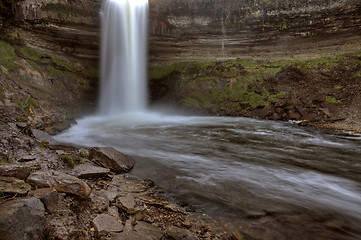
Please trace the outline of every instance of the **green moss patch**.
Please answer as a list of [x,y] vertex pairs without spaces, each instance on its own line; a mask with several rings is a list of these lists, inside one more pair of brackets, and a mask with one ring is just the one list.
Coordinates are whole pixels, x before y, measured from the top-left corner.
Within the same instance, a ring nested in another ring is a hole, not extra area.
[[0,163],[11,163],[11,161],[5,156],[0,154]]
[[264,79],[276,76],[283,69],[280,63],[259,62],[235,60],[229,60],[225,61],[211,61],[197,62],[193,61],[174,64],[161,68],[151,69],[149,76],[151,80],[161,79],[165,79],[169,81],[179,81],[180,92],[184,93],[181,97],[181,104],[189,108],[204,110],[209,113],[220,113],[228,115],[236,114],[243,109],[251,109],[263,106],[267,106],[285,93],[277,93],[271,94],[265,88],[259,93],[255,91],[259,83]]
[[[322,93],[326,103],[344,103],[345,100],[330,97],[348,89],[361,77],[361,69],[360,52],[356,53],[328,56],[313,59],[303,60],[261,61],[247,61],[238,59],[223,61],[195,61],[183,62],[151,69],[149,73],[149,79],[154,85],[161,84],[158,89],[166,89],[161,97],[168,99],[174,99],[178,104],[188,108],[199,110],[203,113],[227,115],[237,115],[242,112],[264,107],[275,107],[276,103],[290,97],[298,99],[306,96],[305,102],[320,92],[313,86],[321,86],[326,90]],[[155,98],[159,96],[155,94]]]
[[29,60],[35,61],[41,61],[41,59],[47,56],[46,52],[39,50],[31,48],[24,47],[19,50],[23,57]]
[[0,41],[0,65],[4,66],[7,70],[12,71],[13,71],[19,68],[19,66],[17,63],[18,59],[19,59],[15,52],[15,49],[9,44],[2,41]]
[[62,154],[60,157],[60,159],[70,167],[72,168],[76,165],[81,164],[83,164],[83,162],[81,158],[66,154]]
[[326,103],[335,104],[343,102],[342,101],[341,99],[337,99],[333,97],[329,96],[327,96],[325,102]]
[[77,75],[71,72],[65,71],[60,70],[50,65],[49,65],[45,67],[47,68],[46,69],[50,75],[57,78],[70,79],[76,80],[77,79]]

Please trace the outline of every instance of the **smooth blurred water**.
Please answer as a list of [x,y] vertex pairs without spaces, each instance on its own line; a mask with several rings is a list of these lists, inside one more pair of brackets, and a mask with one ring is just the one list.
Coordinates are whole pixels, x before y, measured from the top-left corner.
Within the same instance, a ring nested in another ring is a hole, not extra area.
[[[154,180],[159,186],[173,193],[177,199],[197,211],[215,215],[221,215],[233,218],[244,217],[250,212],[261,211],[277,213],[291,213],[298,212],[299,218],[295,223],[305,221],[311,226],[318,223],[323,231],[330,231],[328,239],[335,239],[334,231],[339,232],[315,220],[313,215],[321,216],[342,226],[347,225],[347,230],[342,229],[343,239],[359,239],[361,218],[361,135],[338,134],[313,128],[301,127],[289,123],[230,117],[204,117],[166,116],[158,114],[133,113],[110,118],[94,117],[79,120],[77,125],[55,138],[60,141],[89,147],[96,146],[111,146],[135,158],[137,162],[131,173]],[[306,212],[310,212],[304,220],[302,216]],[[314,239],[308,237],[296,239]]]
[[99,112],[104,115],[115,114],[130,111],[138,111],[145,110],[146,106],[147,92],[147,54],[148,0],[104,0],[101,13],[101,81],[99,105]]

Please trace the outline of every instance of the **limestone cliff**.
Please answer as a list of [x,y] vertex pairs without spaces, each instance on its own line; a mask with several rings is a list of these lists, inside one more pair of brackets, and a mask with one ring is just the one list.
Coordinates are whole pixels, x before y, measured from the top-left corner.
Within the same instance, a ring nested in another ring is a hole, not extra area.
[[98,77],[99,33],[99,1],[68,0],[1,0],[0,5],[0,107],[4,121],[24,121],[33,126],[53,132],[67,128],[72,114],[77,114],[85,109],[93,111],[95,107]]
[[66,53],[88,58],[95,58],[98,56],[99,34],[99,27],[98,29],[99,17],[100,1],[69,0],[5,0],[1,5],[0,9],[2,18],[1,22],[5,29],[4,34],[9,35],[11,39],[20,41],[26,45],[58,52]]
[[[149,20],[150,42],[150,56],[152,60],[175,59],[244,58],[265,59],[263,58],[308,57],[312,50],[312,55],[337,52],[349,52],[360,48],[361,42],[361,3],[357,0],[316,0],[312,1],[280,0],[275,1],[263,0],[150,0],[150,16]],[[98,56],[99,34],[99,14],[102,0],[3,0],[0,4],[0,26],[10,22],[13,27],[11,32],[14,37],[20,38],[28,44],[44,48],[52,49],[85,57],[94,57]],[[14,25],[17,30],[14,34]]]
[[250,58],[263,59],[291,57],[305,57],[328,53],[353,51],[360,48],[361,42],[361,3],[356,0],[337,0],[333,1],[325,0],[308,1],[304,0],[299,1],[279,0],[275,1],[261,0],[244,1],[240,0],[150,0],[150,27],[150,51],[152,59],[199,59],[222,58]]

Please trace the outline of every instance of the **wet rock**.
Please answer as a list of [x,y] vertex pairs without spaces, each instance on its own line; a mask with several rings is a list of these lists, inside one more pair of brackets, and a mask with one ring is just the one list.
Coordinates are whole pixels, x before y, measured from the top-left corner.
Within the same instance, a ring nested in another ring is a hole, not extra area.
[[14,177],[25,180],[30,174],[32,171],[41,169],[40,168],[40,166],[36,164],[18,164],[4,163],[0,163],[0,176],[13,177]]
[[43,189],[38,189],[30,192],[29,195],[36,197],[42,201],[48,213],[55,213],[58,208],[59,200],[59,195],[57,191],[55,189],[51,188],[41,188]]
[[23,129],[27,127],[28,127],[27,123],[23,122],[17,122],[16,125],[18,128]]
[[101,191],[107,198],[110,202],[113,202],[116,198],[118,196],[118,192],[114,191],[113,192],[110,188],[110,190],[101,190]]
[[198,239],[192,232],[188,231],[188,230],[173,226],[171,226],[166,229],[166,234],[170,237],[175,240],[198,240]]
[[90,157],[91,157],[98,162],[103,166],[112,170],[118,173],[122,173],[129,172],[132,167],[134,166],[135,162],[132,158],[121,153],[115,149],[110,147],[94,147],[89,150]]
[[267,216],[267,213],[263,211],[250,211],[252,212],[247,212],[246,217],[246,218],[251,219],[257,219]]
[[6,202],[0,205],[0,235],[2,240],[29,239],[44,239],[45,223],[46,223],[45,216],[45,210],[43,205],[39,199],[35,198],[31,198],[29,199],[18,199]]
[[95,166],[91,164],[85,163],[87,164],[80,164],[75,166],[73,170],[73,175],[74,175],[79,178],[83,178],[85,179],[92,178],[96,178],[106,176],[110,171],[109,169],[101,167]]
[[102,236],[111,233],[118,233],[122,231],[124,227],[118,218],[115,217],[107,214],[99,214],[94,220],[93,218],[92,224],[94,227],[97,234]]
[[127,221],[126,226],[123,233],[113,234],[113,235],[111,239],[114,240],[145,240],[143,239],[152,240],[157,240],[162,239],[163,235],[163,232],[159,229],[148,223],[141,221],[137,222],[135,226],[131,226],[131,225],[130,221]]
[[111,206],[113,207],[109,207],[108,210],[108,214],[116,218],[120,218],[119,212],[117,207],[115,206]]
[[32,173],[28,178],[27,181],[31,184],[37,187],[42,188],[53,187],[59,192],[75,195],[81,198],[88,198],[91,192],[91,190],[87,184],[83,181],[75,177],[61,172],[55,171],[40,171]]
[[327,108],[320,108],[320,110],[328,117],[330,118],[334,115],[332,114],[331,114],[330,110]]
[[291,110],[289,114],[289,118],[293,120],[297,120],[301,118],[301,114],[299,112],[295,112]]
[[19,128],[18,127],[16,123],[8,123],[9,126],[14,130],[18,132],[20,132],[21,129]]
[[90,196],[91,204],[91,209],[96,212],[99,213],[101,213],[105,211],[109,206],[109,202],[110,202],[107,196],[101,191],[93,191]]
[[15,194],[19,194],[23,195],[28,193],[30,191],[31,187],[30,185],[26,183],[22,180],[12,177],[0,177],[0,190],[2,193]]
[[116,206],[124,211],[129,214],[135,214],[136,212],[136,203],[134,197],[130,195],[126,195],[128,196],[125,196],[117,198],[116,202]]
[[186,213],[185,209],[178,205],[179,204],[171,203],[167,203],[163,204],[163,206],[164,208],[174,212],[183,213],[181,214],[186,214]]
[[119,192],[119,194],[124,195],[128,193],[139,193],[147,191],[149,187],[149,183],[145,181],[133,178],[132,177],[132,176],[125,174],[121,174],[123,175],[118,175],[114,176],[110,184],[109,189],[110,190]]
[[317,120],[318,117],[316,113],[308,113],[304,115],[303,118],[304,120],[312,122],[313,121]]
[[234,231],[236,232],[233,232],[231,236],[227,239],[230,240],[255,240],[254,238],[247,234],[243,232],[239,231]]
[[31,132],[33,136],[37,139],[42,142],[46,142],[50,145],[59,145],[59,144],[54,138],[50,136],[47,132],[35,129],[31,129]]

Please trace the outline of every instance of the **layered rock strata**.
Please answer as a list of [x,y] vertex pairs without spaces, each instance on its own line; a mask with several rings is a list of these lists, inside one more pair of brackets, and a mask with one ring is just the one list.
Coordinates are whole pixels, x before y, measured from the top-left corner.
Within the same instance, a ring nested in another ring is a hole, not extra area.
[[308,1],[287,1],[283,0],[271,1],[256,0],[250,1],[222,0],[205,0],[201,1],[187,0],[183,1],[165,0],[151,0],[150,5],[150,47],[151,59],[157,60],[168,59],[178,60],[193,59],[238,58],[270,59],[295,57],[300,58],[336,52],[346,52],[360,49],[361,42],[360,38],[361,32],[361,5],[359,1],[351,0],[344,0],[330,1],[326,0]]

